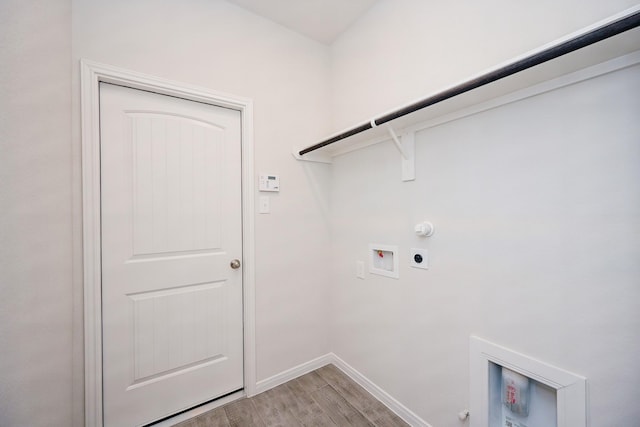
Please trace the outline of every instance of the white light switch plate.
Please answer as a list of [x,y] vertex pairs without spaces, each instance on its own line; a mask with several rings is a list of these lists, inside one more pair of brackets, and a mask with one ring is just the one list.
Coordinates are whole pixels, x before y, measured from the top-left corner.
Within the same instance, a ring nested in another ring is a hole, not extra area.
[[259,213],[262,214],[266,214],[270,213],[270,201],[268,196],[260,196],[259,201]]
[[357,261],[356,264],[356,277],[360,279],[364,279],[365,277],[365,263],[362,261]]

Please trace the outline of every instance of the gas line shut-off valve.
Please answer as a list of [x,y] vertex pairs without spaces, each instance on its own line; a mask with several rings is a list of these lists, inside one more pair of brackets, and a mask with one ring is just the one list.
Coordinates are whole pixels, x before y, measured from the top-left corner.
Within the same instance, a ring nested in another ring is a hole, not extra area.
[[416,235],[423,237],[429,237],[433,234],[434,230],[434,227],[432,223],[427,221],[423,221],[423,222],[416,224],[414,228]]

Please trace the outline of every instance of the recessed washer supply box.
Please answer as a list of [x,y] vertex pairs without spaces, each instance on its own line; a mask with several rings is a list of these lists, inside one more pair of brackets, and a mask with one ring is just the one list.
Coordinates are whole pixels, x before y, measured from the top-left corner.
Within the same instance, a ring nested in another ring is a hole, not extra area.
[[369,271],[371,274],[375,274],[393,278],[399,278],[399,266],[398,247],[396,246],[380,244],[369,244]]

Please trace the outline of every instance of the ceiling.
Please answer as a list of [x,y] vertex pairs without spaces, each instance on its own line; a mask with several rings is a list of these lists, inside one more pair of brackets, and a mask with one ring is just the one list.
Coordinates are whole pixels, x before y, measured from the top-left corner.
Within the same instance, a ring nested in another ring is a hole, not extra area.
[[377,0],[228,0],[232,3],[275,22],[324,44],[329,45],[345,30],[368,10]]

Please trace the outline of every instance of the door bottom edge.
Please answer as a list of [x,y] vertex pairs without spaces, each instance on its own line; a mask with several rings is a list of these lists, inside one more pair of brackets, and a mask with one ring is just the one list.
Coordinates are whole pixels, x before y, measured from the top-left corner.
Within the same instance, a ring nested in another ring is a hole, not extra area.
[[243,387],[206,401],[189,408],[177,412],[150,423],[145,424],[140,427],[169,427],[209,411],[225,405],[246,396],[244,388]]

